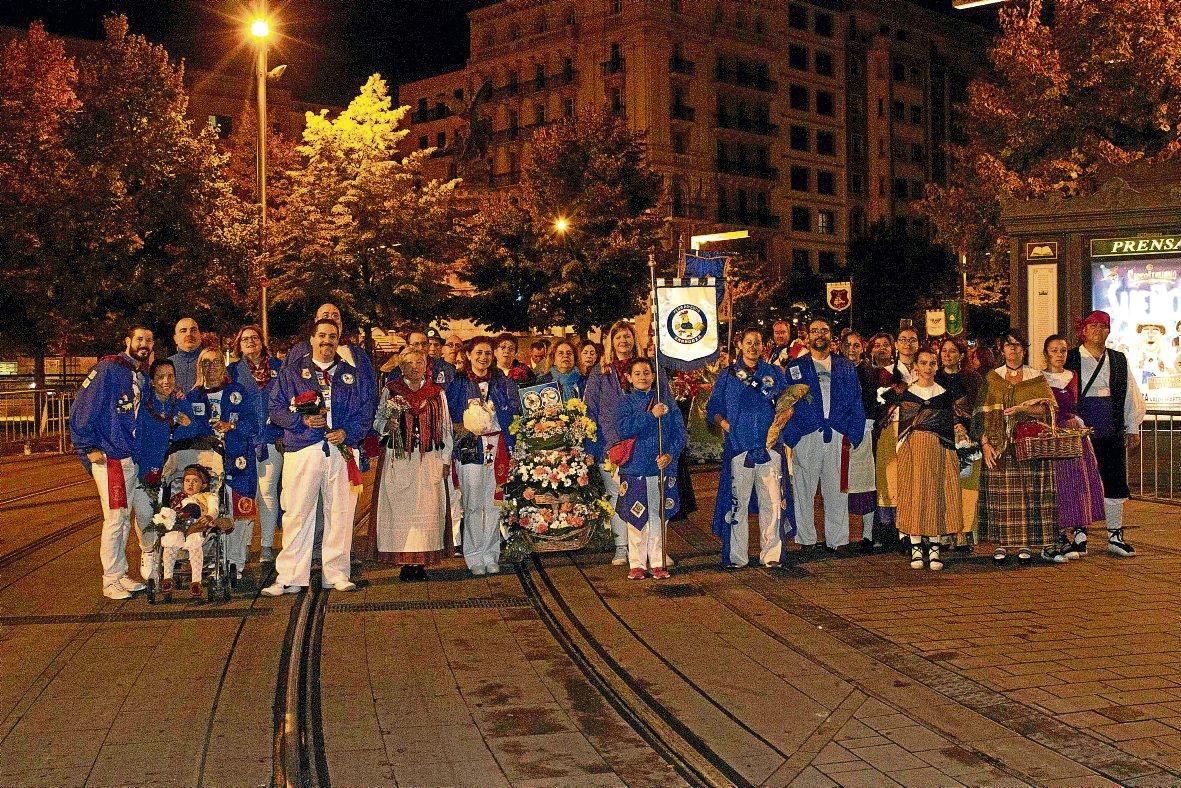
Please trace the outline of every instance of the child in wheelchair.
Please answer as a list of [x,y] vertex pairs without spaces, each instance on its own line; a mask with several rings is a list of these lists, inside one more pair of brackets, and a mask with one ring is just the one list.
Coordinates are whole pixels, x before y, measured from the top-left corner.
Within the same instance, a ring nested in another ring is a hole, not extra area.
[[210,472],[204,465],[193,463],[184,468],[181,489],[171,497],[168,507],[164,507],[154,518],[154,523],[163,533],[160,539],[162,579],[160,590],[165,602],[170,601],[175,588],[174,576],[178,555],[182,549],[187,551],[191,574],[189,594],[192,599],[200,600],[203,593],[202,582],[207,544],[214,547],[221,536],[233,530],[233,521],[220,515],[218,493],[210,490],[213,480]]

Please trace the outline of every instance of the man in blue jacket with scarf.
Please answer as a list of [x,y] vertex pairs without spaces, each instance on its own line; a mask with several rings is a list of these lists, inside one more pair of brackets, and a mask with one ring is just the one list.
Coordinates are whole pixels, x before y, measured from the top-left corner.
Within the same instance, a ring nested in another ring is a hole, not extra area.
[[722,562],[725,567],[743,568],[749,563],[749,528],[747,519],[753,490],[757,495],[760,530],[759,556],[761,565],[773,567],[781,563],[784,544],[791,526],[790,495],[780,441],[769,450],[766,443],[775,412],[775,402],[787,385],[784,374],[777,366],[762,359],[763,343],[758,330],[748,329],[740,333],[740,357],[719,375],[706,408],[707,421],[719,426],[725,434],[721,474],[712,530],[723,541]]
[[812,396],[796,402],[794,414],[784,429],[783,438],[793,451],[793,488],[797,530],[796,541],[810,550],[817,542],[814,513],[814,500],[818,484],[823,498],[825,539],[827,546],[834,549],[849,543],[848,496],[841,490],[842,440],[846,436],[855,448],[864,437],[865,414],[856,367],[845,357],[831,352],[833,337],[831,322],[824,318],[814,318],[808,325],[808,353],[790,362],[785,369],[788,384],[806,383]]

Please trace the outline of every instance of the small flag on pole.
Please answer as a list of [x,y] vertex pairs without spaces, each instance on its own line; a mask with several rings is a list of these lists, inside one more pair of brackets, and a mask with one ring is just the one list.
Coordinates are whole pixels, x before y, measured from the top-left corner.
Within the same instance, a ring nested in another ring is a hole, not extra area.
[[851,282],[836,282],[827,284],[827,304],[830,309],[836,312],[844,311],[850,308],[852,304],[852,293]]
[[694,370],[715,361],[719,351],[717,281],[711,277],[701,278],[687,277],[675,279],[657,279],[656,287],[657,338],[661,363],[674,370]]

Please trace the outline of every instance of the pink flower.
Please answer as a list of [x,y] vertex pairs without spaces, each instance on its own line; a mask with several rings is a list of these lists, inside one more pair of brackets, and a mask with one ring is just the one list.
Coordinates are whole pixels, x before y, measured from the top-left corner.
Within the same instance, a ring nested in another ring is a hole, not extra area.
[[533,500],[535,497],[535,491],[531,488],[526,488],[523,494],[524,498],[528,500]]

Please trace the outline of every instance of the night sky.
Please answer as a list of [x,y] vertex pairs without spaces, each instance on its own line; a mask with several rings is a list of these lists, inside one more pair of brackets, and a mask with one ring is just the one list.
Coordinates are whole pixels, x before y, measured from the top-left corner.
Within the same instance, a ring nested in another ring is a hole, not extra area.
[[[282,37],[272,49],[271,64],[289,64],[283,81],[299,99],[335,104],[346,104],[369,74],[378,71],[393,85],[463,66],[467,53],[467,12],[495,0],[269,0],[272,14],[282,21]],[[51,32],[93,38],[99,37],[103,15],[116,12],[128,15],[132,30],[166,46],[173,57],[182,57],[197,67],[250,73],[239,20],[249,17],[250,0],[0,0],[0,25],[26,26],[33,19],[43,19]],[[917,0],[921,5],[950,11],[950,0]]]

